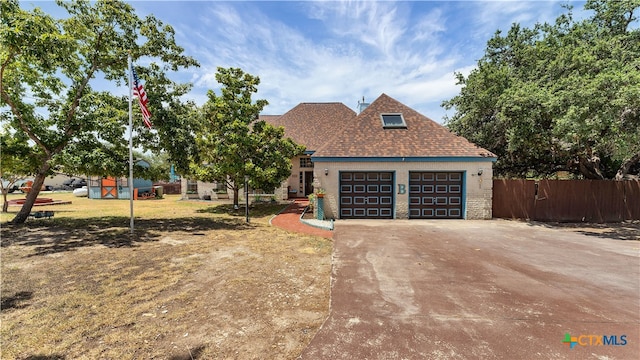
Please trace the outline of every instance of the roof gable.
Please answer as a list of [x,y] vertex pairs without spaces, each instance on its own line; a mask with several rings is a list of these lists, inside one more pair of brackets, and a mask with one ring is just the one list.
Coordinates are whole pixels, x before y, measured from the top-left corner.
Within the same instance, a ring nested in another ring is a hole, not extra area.
[[306,147],[308,151],[315,151],[326,143],[331,141],[334,136],[351,123],[356,116],[355,112],[343,104],[336,102],[330,103],[301,103],[281,116],[262,116],[259,118],[275,126],[283,126],[285,130],[285,136]]
[[[492,153],[451,132],[443,126],[383,93],[362,112],[349,122],[347,127],[334,136],[315,152],[313,156],[322,157],[496,157]],[[386,126],[381,115],[386,114],[401,114],[405,126]]]
[[264,121],[274,126],[282,126],[280,125],[279,124],[279,118],[282,116],[280,115],[259,115],[258,121],[259,120]]

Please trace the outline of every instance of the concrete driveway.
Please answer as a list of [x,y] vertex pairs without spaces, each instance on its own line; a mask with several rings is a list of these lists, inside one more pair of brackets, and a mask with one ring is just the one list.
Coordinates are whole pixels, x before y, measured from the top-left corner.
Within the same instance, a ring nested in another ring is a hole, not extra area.
[[577,233],[573,231],[504,220],[488,221],[350,221],[336,221],[333,265],[330,316],[300,358],[307,359],[637,359],[640,352],[640,243]]

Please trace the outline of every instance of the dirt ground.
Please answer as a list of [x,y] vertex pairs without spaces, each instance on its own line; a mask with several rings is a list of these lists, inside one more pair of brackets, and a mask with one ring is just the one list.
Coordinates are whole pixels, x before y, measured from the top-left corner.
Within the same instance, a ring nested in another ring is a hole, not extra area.
[[[74,205],[57,208],[54,220],[36,220],[19,227],[2,225],[1,348],[0,359],[291,359],[297,357],[315,334],[328,314],[331,244],[330,240],[287,232],[268,225],[269,210],[246,224],[242,216],[229,216],[206,204],[169,202],[179,214],[168,213],[164,219],[137,219],[135,238],[128,237],[127,217],[65,218],[65,212],[85,211],[78,204],[84,200],[74,199]],[[183,214],[175,208],[188,207]]]
[[[245,224],[243,213],[231,214],[228,207],[202,202],[177,201],[173,198],[136,203],[136,236],[128,236],[127,205],[117,201],[94,201],[70,197],[74,204],[37,210],[56,210],[54,220],[35,220],[18,227],[2,225],[0,256],[1,283],[0,340],[0,359],[71,359],[295,359],[307,348],[307,359],[331,343],[316,335],[329,314],[330,282],[333,241],[318,237],[296,234],[268,226],[268,220],[284,206],[251,210],[251,224]],[[640,222],[617,224],[521,224],[514,222],[525,233],[531,228],[548,228],[559,233],[579,233],[593,239],[640,240]],[[452,283],[433,285],[435,273],[429,273],[414,294],[403,298],[402,292],[386,293],[388,299],[381,302],[373,296],[352,296],[348,301],[378,301],[378,305],[401,303],[419,297],[421,291],[437,289],[422,295],[427,299],[449,289]],[[439,260],[461,261],[459,245],[453,240]],[[369,294],[377,288],[349,278],[345,291],[355,287]],[[357,329],[367,324],[349,315],[346,329]],[[449,323],[464,322],[470,319],[451,313]],[[441,317],[418,317],[433,325],[445,320]],[[356,231],[365,241],[378,230]],[[467,226],[484,228],[489,222],[461,222]],[[406,271],[424,270],[426,262],[419,260],[419,266]],[[391,254],[382,253],[372,260],[387,260]],[[404,262],[398,269],[414,266],[416,262]],[[502,247],[505,243],[491,241],[487,246]],[[382,278],[387,285],[400,278]],[[370,332],[363,345],[375,340]],[[344,351],[339,357],[358,358]],[[468,234],[470,244],[479,230]],[[427,253],[414,252],[411,256],[431,256]],[[481,254],[476,245],[468,253]],[[556,344],[556,333],[546,344]],[[346,340],[348,333],[334,333]],[[507,336],[504,327],[498,335]],[[433,333],[434,340],[443,334]],[[333,324],[329,319],[325,331]],[[396,332],[395,339],[404,339]],[[389,235],[396,239],[400,233]]]

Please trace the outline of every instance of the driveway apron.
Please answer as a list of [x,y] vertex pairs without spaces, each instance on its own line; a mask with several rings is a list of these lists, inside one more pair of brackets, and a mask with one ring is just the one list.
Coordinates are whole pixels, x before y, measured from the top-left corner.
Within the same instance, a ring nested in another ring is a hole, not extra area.
[[640,242],[617,240],[513,221],[403,221],[350,221],[336,221],[332,271],[331,308],[329,317],[300,357],[304,359],[633,359],[640,353]]

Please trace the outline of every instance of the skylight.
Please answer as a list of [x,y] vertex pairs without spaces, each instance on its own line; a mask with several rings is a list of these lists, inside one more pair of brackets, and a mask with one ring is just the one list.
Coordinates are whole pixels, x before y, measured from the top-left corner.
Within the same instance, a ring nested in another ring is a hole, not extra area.
[[406,128],[407,126],[403,117],[402,114],[398,113],[396,114],[381,114],[382,123],[384,128]]

